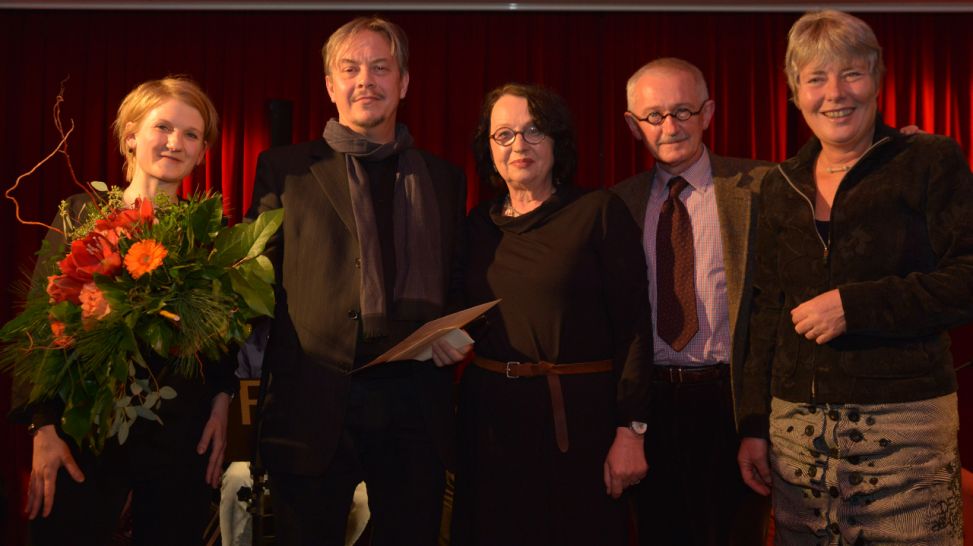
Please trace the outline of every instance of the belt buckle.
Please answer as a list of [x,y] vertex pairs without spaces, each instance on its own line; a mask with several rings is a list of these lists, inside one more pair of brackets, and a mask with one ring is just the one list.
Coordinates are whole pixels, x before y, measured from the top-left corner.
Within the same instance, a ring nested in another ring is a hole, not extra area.
[[512,365],[518,365],[522,363],[518,361],[507,361],[506,363],[505,374],[506,378],[511,379],[518,379],[522,377],[515,375],[511,375],[510,370]]
[[683,368],[678,366],[669,366],[668,368],[669,382],[672,383],[680,384],[684,382],[683,373]]

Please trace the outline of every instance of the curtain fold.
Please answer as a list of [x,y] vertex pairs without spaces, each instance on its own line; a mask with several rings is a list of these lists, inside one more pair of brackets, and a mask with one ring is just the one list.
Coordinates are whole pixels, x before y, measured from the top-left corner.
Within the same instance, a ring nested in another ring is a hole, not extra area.
[[[625,84],[630,74],[647,61],[660,56],[678,56],[697,64],[706,75],[717,109],[705,143],[718,154],[780,160],[794,153],[810,134],[793,105],[782,71],[786,34],[798,13],[499,13],[391,12],[384,14],[404,27],[411,40],[410,89],[399,113],[419,144],[462,167],[468,175],[470,207],[492,192],[477,182],[469,146],[484,94],[505,81],[544,83],[565,97],[575,115],[580,156],[578,183],[585,187],[607,187],[651,165],[651,158],[629,133],[622,116],[626,108]],[[269,146],[268,99],[293,101],[293,141],[318,138],[328,118],[337,115],[325,91],[320,48],[330,32],[357,14],[349,12],[7,11],[0,11],[0,47],[5,59],[0,65],[0,187],[5,188],[50,151],[58,140],[51,114],[61,80],[66,78],[62,119],[75,123],[68,150],[79,179],[122,184],[122,162],[110,129],[119,102],[138,82],[171,74],[185,74],[197,80],[214,101],[221,116],[219,143],[183,189],[222,192],[227,215],[237,221],[248,207],[258,153]],[[973,101],[971,68],[973,14],[860,14],[873,26],[886,53],[887,70],[879,102],[884,121],[894,126],[916,124],[926,131],[955,137],[973,160]],[[49,222],[61,198],[75,192],[60,156],[22,182],[16,193],[24,218]],[[12,202],[1,200],[0,215],[4,261],[0,265],[0,286],[11,287],[23,278],[44,231],[16,223]],[[17,521],[25,469],[29,468],[25,435],[0,424],[0,477],[7,483],[12,521]],[[0,320],[8,320],[15,310],[16,295],[9,289],[0,291]],[[970,328],[954,336],[957,354],[968,360],[973,351]],[[22,524],[9,525],[1,543],[21,544]],[[0,379],[0,410],[9,405],[7,378]]]

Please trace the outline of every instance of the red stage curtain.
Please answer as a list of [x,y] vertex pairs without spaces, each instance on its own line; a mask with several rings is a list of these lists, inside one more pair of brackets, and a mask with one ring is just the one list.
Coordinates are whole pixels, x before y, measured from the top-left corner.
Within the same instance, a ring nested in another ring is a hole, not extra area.
[[[489,193],[476,182],[469,145],[484,93],[506,81],[540,82],[565,96],[576,115],[580,154],[580,185],[604,188],[647,167],[651,159],[629,135],[621,114],[626,108],[624,86],[629,75],[646,61],[659,56],[680,56],[697,64],[706,75],[718,108],[706,142],[716,153],[776,160],[792,155],[809,135],[793,105],[781,70],[787,30],[799,14],[703,13],[387,13],[404,27],[412,41],[411,84],[400,113],[420,145],[464,167],[470,179],[470,206]],[[272,98],[294,101],[294,141],[318,138],[328,117],[336,115],[323,86],[320,48],[329,33],[356,14],[347,12],[210,12],[12,11],[1,11],[0,112],[0,187],[6,187],[47,153],[58,141],[50,113],[61,80],[68,76],[63,117],[76,125],[68,147],[79,179],[121,183],[121,160],[109,127],[120,99],[138,82],[171,74],[187,74],[198,81],[214,101],[222,117],[220,141],[186,189],[222,191],[227,214],[236,221],[247,208],[257,154],[270,144],[265,104]],[[886,52],[887,73],[879,103],[887,124],[917,124],[925,130],[955,137],[973,158],[973,97],[971,93],[972,14],[865,14],[861,16],[873,26]],[[11,288],[0,291],[0,319],[7,320],[14,310],[14,289],[44,234],[42,229],[18,225],[11,202],[0,202],[0,226],[4,233],[0,285]],[[23,183],[16,193],[26,219],[50,221],[60,199],[75,191],[61,162],[56,159]],[[6,424],[0,426],[0,478],[7,484],[11,515],[19,510],[25,469],[29,468],[26,435]],[[968,360],[973,350],[969,329],[955,337],[958,357]],[[0,542],[19,545],[21,525],[14,522]],[[9,406],[6,378],[0,381],[0,411]]]

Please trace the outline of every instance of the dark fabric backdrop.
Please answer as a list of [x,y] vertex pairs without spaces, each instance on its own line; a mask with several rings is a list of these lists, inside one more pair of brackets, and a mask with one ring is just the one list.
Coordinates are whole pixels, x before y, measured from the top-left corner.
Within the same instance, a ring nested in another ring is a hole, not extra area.
[[[625,81],[634,70],[654,57],[673,55],[695,62],[705,73],[718,108],[706,143],[719,154],[780,160],[794,153],[809,134],[797,110],[788,103],[788,90],[781,70],[787,30],[799,13],[465,13],[386,13],[406,29],[412,43],[411,84],[400,113],[420,145],[464,167],[469,177],[471,206],[488,194],[475,179],[469,143],[485,91],[507,81],[540,82],[564,95],[576,115],[580,155],[580,185],[605,188],[649,166],[650,158],[630,136],[623,121]],[[109,128],[120,100],[138,82],[171,74],[186,74],[196,79],[213,99],[222,117],[220,141],[185,189],[222,191],[227,215],[236,220],[247,208],[258,153],[269,146],[267,100],[284,99],[294,102],[293,140],[316,139],[334,110],[324,89],[320,49],[328,34],[356,14],[347,12],[226,12],[0,11],[0,113],[0,187],[7,188],[58,142],[50,112],[61,80],[68,76],[63,117],[76,123],[68,148],[79,179],[121,183],[121,160]],[[865,14],[861,16],[872,25],[885,49],[888,69],[879,103],[886,122],[895,126],[916,123],[926,131],[953,136],[973,158],[973,102],[971,72],[973,14]],[[0,205],[3,258],[0,269],[0,321],[10,318],[15,308],[16,292],[44,233],[41,228],[18,225],[12,203],[3,199]],[[8,506],[0,543],[19,544],[24,540],[20,513],[29,463],[29,441],[22,428],[0,424],[0,473]],[[61,198],[75,192],[62,161],[56,159],[23,183],[16,193],[24,218],[49,222]],[[968,328],[953,333],[957,358],[961,363],[973,357],[973,331]],[[9,379],[0,378],[0,412],[9,409]],[[960,394],[964,414],[971,413],[969,395]],[[966,446],[967,462],[973,458],[973,446]]]

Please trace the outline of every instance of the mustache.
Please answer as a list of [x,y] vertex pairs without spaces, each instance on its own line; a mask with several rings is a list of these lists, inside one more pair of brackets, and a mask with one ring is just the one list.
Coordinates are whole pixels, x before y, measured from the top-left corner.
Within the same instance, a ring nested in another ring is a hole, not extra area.
[[365,98],[384,99],[385,97],[384,93],[375,92],[369,91],[370,92],[357,93],[352,96],[352,101],[356,101]]
[[683,142],[689,139],[688,135],[683,134],[677,135],[663,138],[658,141],[658,145],[669,144],[673,144]]

